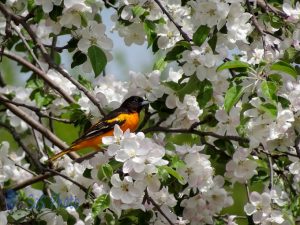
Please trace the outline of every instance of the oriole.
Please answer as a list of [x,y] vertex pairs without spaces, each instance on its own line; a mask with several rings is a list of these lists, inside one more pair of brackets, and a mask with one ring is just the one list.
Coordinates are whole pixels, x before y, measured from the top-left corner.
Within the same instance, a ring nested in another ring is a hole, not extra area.
[[83,135],[73,142],[70,147],[55,155],[49,161],[53,161],[72,151],[77,151],[81,149],[89,147],[97,149],[102,142],[102,138],[106,136],[113,136],[114,125],[118,124],[123,131],[125,131],[128,129],[133,132],[137,129],[139,122],[139,114],[143,107],[149,103],[142,98],[137,96],[132,96],[127,99],[122,103],[120,107],[114,110],[107,115],[94,125],[87,130]]

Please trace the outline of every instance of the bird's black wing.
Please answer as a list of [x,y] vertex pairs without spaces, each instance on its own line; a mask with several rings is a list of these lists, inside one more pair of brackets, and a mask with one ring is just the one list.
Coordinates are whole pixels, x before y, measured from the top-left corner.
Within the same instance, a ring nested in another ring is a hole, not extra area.
[[116,124],[120,126],[126,121],[124,120],[118,120],[118,116],[123,113],[126,113],[126,110],[121,109],[123,108],[118,108],[110,113],[88,129],[83,135],[72,143],[72,145],[75,145],[83,140],[92,138],[96,136],[98,136],[114,129],[114,127]]

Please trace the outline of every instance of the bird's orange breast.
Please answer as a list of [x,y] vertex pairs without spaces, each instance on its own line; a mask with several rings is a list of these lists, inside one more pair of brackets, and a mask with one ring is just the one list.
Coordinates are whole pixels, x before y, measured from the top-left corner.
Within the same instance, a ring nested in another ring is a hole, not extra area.
[[139,113],[135,112],[137,113],[125,114],[121,114],[118,118],[120,117],[120,121],[125,120],[125,123],[122,124],[120,128],[125,132],[128,128],[131,132],[133,132],[138,128],[139,120]]
[[[126,114],[121,114],[116,117],[116,118],[109,120],[107,120],[108,124],[110,122],[121,121],[125,121],[120,127],[123,132],[124,132],[128,129],[131,131],[129,132],[133,132],[137,129],[139,122],[139,113],[135,112],[136,113]],[[114,129],[111,130],[98,136],[84,140],[74,146],[72,146],[73,150],[78,149],[87,148],[89,147],[97,149],[102,143],[102,138],[108,136],[113,136]]]

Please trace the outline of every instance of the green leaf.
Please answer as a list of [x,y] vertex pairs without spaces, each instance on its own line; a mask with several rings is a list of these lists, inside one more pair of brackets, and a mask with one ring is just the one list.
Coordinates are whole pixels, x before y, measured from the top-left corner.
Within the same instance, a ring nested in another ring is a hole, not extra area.
[[269,80],[278,85],[282,85],[283,81],[282,83],[282,76],[279,74],[272,74],[268,75],[268,80]]
[[279,96],[276,97],[278,97],[278,101],[282,106],[284,108],[289,108],[291,103],[290,102],[289,100],[283,97]]
[[27,50],[27,49],[24,43],[22,42],[18,43],[15,47],[15,50],[19,52],[23,52]]
[[58,17],[62,15],[63,7],[55,5],[53,5],[53,9],[52,10],[49,14],[49,15],[52,20],[57,22],[58,21]]
[[293,62],[295,59],[297,54],[297,50],[295,48],[291,47],[285,50],[283,58],[284,58],[284,61],[291,62]]
[[211,47],[214,53],[215,53],[216,46],[217,42],[217,30],[208,41],[209,46]]
[[54,52],[54,62],[59,65],[61,64],[61,57],[59,53],[58,52]]
[[178,41],[180,42],[177,42],[175,46],[166,54],[165,60],[167,61],[171,61],[180,59],[181,57],[182,52],[184,52],[186,50],[191,49],[191,44],[187,42],[183,41]]
[[35,0],[27,0],[27,7],[28,11],[30,11],[34,8],[35,4],[34,6],[35,3]]
[[171,164],[173,168],[180,168],[184,167],[185,164],[183,160],[180,159],[178,155],[174,155],[171,159],[170,162],[171,160]]
[[177,179],[179,183],[183,184],[185,183],[184,180],[183,176],[182,176],[176,171],[170,167],[165,165],[166,166],[160,166],[159,168],[164,170],[170,175]]
[[295,68],[289,64],[283,61],[279,61],[277,62],[272,65],[271,65],[270,69],[273,70],[283,72],[287,74],[292,76],[292,77],[296,78],[298,74]]
[[108,213],[106,213],[104,217],[105,217],[106,224],[109,225],[116,225],[117,222],[115,218],[112,214]]
[[43,88],[44,86],[44,82],[43,80],[38,78],[38,77],[34,75],[32,76],[28,79],[26,84],[26,88],[36,89],[39,88]]
[[193,40],[196,45],[200,46],[204,43],[208,36],[210,32],[210,28],[209,27],[205,25],[201,25],[193,35]]
[[79,11],[79,13],[81,20],[81,24],[83,27],[87,27],[88,23],[88,19],[86,15],[87,14],[83,14],[85,13]]
[[100,212],[101,212],[109,207],[110,203],[110,198],[108,194],[103,194],[105,195],[102,195],[98,197],[97,198],[93,203],[92,208],[92,215],[94,219]]
[[10,213],[10,217],[15,221],[21,222],[23,220],[30,214],[30,211],[28,210],[24,210],[20,209],[15,211],[11,214]]
[[68,48],[67,47],[68,52],[73,52],[77,47],[78,41],[80,40],[73,38],[71,38],[68,42],[67,44]]
[[44,208],[52,209],[52,210],[56,208],[53,203],[52,199],[48,196],[44,195],[41,195],[41,196],[38,200],[36,204],[36,209],[39,210],[46,209]]
[[188,82],[186,83],[184,87],[180,89],[177,93],[180,99],[182,100],[186,94],[189,94],[197,90],[198,90],[199,86],[200,86],[200,82],[196,75],[195,74],[191,76],[190,77],[190,78]]
[[120,162],[113,159],[111,159],[109,163],[110,166],[112,167],[113,171],[120,169],[123,165],[124,164]]
[[261,104],[259,108],[261,110],[267,113],[273,117],[276,117],[277,115],[277,107],[274,105],[270,103],[265,103],[267,104]]
[[277,91],[277,86],[274,82],[266,81],[264,80],[261,84],[261,89],[264,96],[268,99],[272,101],[276,101],[277,99],[276,93]]
[[145,9],[138,5],[137,5],[132,8],[132,12],[134,16],[134,17],[138,17],[144,14],[146,11]]
[[46,106],[50,104],[55,98],[54,96],[44,93],[42,90],[38,89],[35,90],[31,93],[30,98],[35,100],[38,107]]
[[168,87],[177,92],[178,91],[182,88],[181,85],[175,82],[171,81],[166,81],[168,82],[164,82],[164,85]]
[[242,86],[232,86],[232,87],[228,89],[225,95],[224,106],[225,109],[227,113],[229,113],[231,109],[239,100],[243,93],[244,89],[243,90]]
[[209,101],[212,97],[213,93],[213,88],[211,82],[205,79],[205,80],[200,83],[199,92],[198,91],[197,101],[200,107],[200,108],[204,108]]
[[87,59],[87,57],[83,52],[79,51],[77,51],[73,56],[72,58],[73,60],[71,64],[71,68],[73,68],[84,63]]
[[111,165],[107,163],[108,164],[104,164],[99,168],[97,176],[98,176],[99,180],[110,180],[111,177],[113,173],[113,169]]
[[233,60],[235,61],[228,61],[219,66],[216,71],[219,72],[225,69],[243,68],[248,68],[249,66],[249,64],[238,60]]
[[162,71],[166,68],[167,64],[167,62],[166,62],[164,57],[162,57],[158,59],[155,63],[153,67],[153,70],[157,70]]
[[145,20],[144,23],[144,29],[147,36],[148,48],[153,44],[155,39],[156,39],[157,36],[155,32],[156,26],[154,22],[153,21]]
[[219,148],[220,149],[225,150],[228,155],[231,156],[234,154],[235,150],[231,141],[224,139],[225,140],[217,139],[218,140],[214,141],[215,146]]
[[79,75],[78,78],[79,83],[81,84],[89,90],[92,90],[92,83],[88,80],[83,77],[84,76]]
[[90,47],[89,47],[88,51],[88,55],[91,62],[92,66],[95,76],[96,77],[100,75],[100,74],[104,69],[107,63],[107,59],[105,53],[98,47],[94,45]]
[[45,18],[45,14],[42,8],[43,7],[37,7],[34,12],[34,17],[32,18],[34,22],[35,23],[39,23],[40,20],[44,18]]
[[271,16],[271,18],[270,23],[272,27],[277,29],[281,29],[283,25],[283,22],[281,18],[275,15]]

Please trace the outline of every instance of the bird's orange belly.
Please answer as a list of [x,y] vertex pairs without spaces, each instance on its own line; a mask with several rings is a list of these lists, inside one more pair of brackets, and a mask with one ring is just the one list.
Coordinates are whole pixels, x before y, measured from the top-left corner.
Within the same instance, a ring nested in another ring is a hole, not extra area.
[[[97,149],[100,147],[98,146],[102,144],[102,138],[108,136],[113,136],[114,131],[112,128],[112,130],[105,133],[101,135],[85,140],[75,146],[73,146],[77,149],[88,148],[88,147]],[[125,120],[125,124],[124,122],[120,127],[123,132],[124,132],[129,129],[131,133],[132,132],[133,132],[137,129],[139,122],[139,115],[138,113],[134,113],[132,114],[126,114],[125,115],[118,119],[123,120]]]

